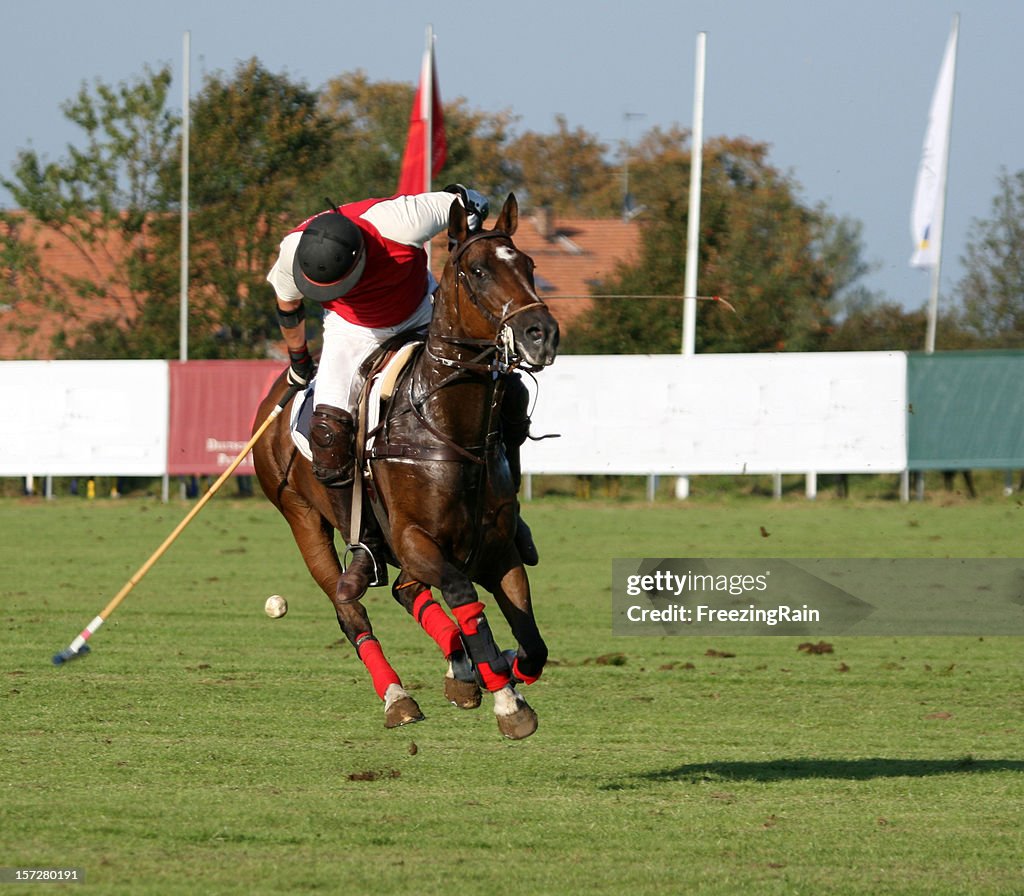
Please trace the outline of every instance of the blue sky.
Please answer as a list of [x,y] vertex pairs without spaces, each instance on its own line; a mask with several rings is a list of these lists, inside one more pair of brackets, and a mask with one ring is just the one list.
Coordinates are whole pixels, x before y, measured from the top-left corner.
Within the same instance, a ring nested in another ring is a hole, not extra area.
[[[704,135],[746,136],[770,144],[770,161],[800,183],[803,199],[862,222],[867,259],[877,267],[863,283],[912,309],[923,305],[928,295],[928,274],[910,269],[909,213],[930,99],[954,13],[961,19],[943,261],[943,292],[951,294],[963,272],[960,263],[972,219],[988,217],[1000,170],[1024,170],[1024,4],[1018,0],[786,0],[634,0],[630,3],[577,0],[495,2],[384,0],[376,3],[314,0],[292,5],[264,0],[177,0],[173,3],[144,0],[31,1],[0,4],[0,83],[5,126],[0,133],[0,172],[9,177],[18,149],[30,147],[48,159],[59,159],[80,135],[64,119],[59,106],[86,82],[120,83],[166,62],[181,72],[183,32],[191,32],[193,91],[206,71],[232,71],[238,61],[255,56],[266,66],[317,87],[340,73],[362,68],[372,80],[416,81],[428,23],[435,29],[440,88],[445,101],[463,97],[470,107],[491,111],[510,109],[520,117],[519,130],[552,131],[559,113],[613,146],[654,126],[692,125],[695,41],[699,31],[708,33]],[[10,195],[0,190],[0,205],[10,205]]]

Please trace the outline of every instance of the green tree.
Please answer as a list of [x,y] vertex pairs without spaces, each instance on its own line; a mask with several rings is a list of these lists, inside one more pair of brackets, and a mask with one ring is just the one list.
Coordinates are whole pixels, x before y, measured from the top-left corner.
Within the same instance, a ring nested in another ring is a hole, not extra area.
[[[698,294],[725,297],[736,310],[731,314],[718,302],[698,302],[696,346],[699,352],[819,350],[827,339],[835,299],[865,272],[858,225],[801,202],[797,184],[768,163],[768,146],[747,140],[720,137],[708,141],[704,149],[699,258]],[[690,160],[688,132],[676,129],[665,132],[655,128],[645,136],[631,156],[631,186],[644,208],[641,257],[635,265],[622,266],[595,291],[595,295],[642,295],[681,296],[684,279]],[[584,321],[566,334],[567,350],[594,352],[679,352],[681,343],[681,301],[677,300],[598,300]]]
[[973,221],[969,232],[966,252],[962,260],[966,271],[958,286],[962,301],[965,327],[988,347],[1017,348],[1024,347],[1024,170],[1011,174],[1003,170],[998,179],[998,190],[992,202],[991,217]]
[[[823,347],[830,351],[921,351],[925,345],[926,313],[924,309],[908,310],[893,302],[883,302],[876,304],[867,304],[849,311],[832,329]],[[966,349],[980,347],[976,339],[963,328],[959,315],[954,310],[940,315],[937,331],[943,335],[943,349]]]
[[901,351],[920,350],[923,345],[926,322],[926,315],[923,309],[909,311],[892,302],[877,303],[862,303],[849,309],[842,319],[834,325],[825,346],[829,351]]
[[397,82],[371,82],[365,72],[358,70],[331,79],[320,92],[319,111],[330,124],[333,137],[327,154],[307,172],[302,194],[311,212],[323,208],[326,195],[339,204],[369,197],[392,195],[396,189],[415,89],[409,84]]
[[508,159],[517,171],[515,181],[524,185],[524,197],[533,208],[548,207],[557,214],[590,217],[607,217],[620,213],[622,204],[621,185],[613,168],[606,162],[607,146],[582,128],[570,129],[566,118],[560,114],[556,119],[557,131],[552,134],[526,133],[514,140],[508,148]]
[[[65,116],[85,133],[83,147],[69,146],[66,159],[48,163],[31,150],[20,151],[12,178],[2,179],[21,211],[4,213],[3,256],[10,273],[6,294],[19,305],[23,320],[46,314],[60,319],[56,348],[63,357],[117,357],[130,348],[139,357],[159,357],[167,349],[159,327],[153,327],[152,289],[146,272],[159,242],[151,223],[168,208],[169,201],[159,173],[174,145],[179,119],[165,107],[172,74],[166,66],[114,88],[98,81],[91,91],[84,83],[76,96],[61,106]],[[80,257],[88,273],[82,277],[55,276],[27,233],[36,223],[60,234]]]
[[[371,82],[363,71],[358,71],[331,78],[320,94],[320,111],[332,124],[334,136],[329,157],[310,172],[302,191],[308,207],[319,209],[327,196],[340,203],[370,197],[386,197],[396,192],[415,92],[411,84],[396,82]],[[443,104],[448,159],[442,169],[434,172],[433,187],[438,190],[452,181],[468,184],[495,200],[521,185],[516,167],[508,160],[506,149],[515,119],[511,112],[486,113],[471,109],[462,98]]]
[[[239,64],[231,77],[218,73],[208,76],[192,104],[190,158],[190,355],[202,357],[260,357],[266,354],[267,341],[279,339],[271,290],[264,280],[284,233],[311,213],[302,196],[307,176],[329,152],[336,128],[318,109],[318,93],[282,75],[269,72],[255,58]],[[176,294],[176,267],[169,263],[151,273],[166,295]],[[177,260],[177,222],[168,219],[162,234],[166,262]],[[178,154],[164,172],[168,184],[180,182]]]

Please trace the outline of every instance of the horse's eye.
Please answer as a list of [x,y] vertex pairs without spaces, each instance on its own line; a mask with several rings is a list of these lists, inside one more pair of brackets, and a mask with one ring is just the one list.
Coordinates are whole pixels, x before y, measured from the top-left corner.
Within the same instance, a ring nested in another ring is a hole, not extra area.
[[487,275],[487,271],[483,267],[479,265],[473,265],[470,270],[474,277],[478,279],[483,279]]

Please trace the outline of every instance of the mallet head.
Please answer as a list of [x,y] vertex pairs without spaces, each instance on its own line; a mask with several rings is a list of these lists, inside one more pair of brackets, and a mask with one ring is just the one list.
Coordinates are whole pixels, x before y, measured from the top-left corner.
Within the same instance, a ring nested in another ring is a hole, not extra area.
[[85,644],[77,651],[72,651],[69,647],[53,656],[52,661],[54,665],[61,665],[72,660],[90,653],[89,645]]

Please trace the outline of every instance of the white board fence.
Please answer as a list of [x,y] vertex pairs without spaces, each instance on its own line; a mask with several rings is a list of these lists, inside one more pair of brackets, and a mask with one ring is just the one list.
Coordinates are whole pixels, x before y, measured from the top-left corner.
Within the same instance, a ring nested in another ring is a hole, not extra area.
[[168,364],[163,361],[13,361],[0,363],[0,391],[7,410],[0,420],[0,475],[80,476],[85,475],[137,476],[161,476],[167,467],[169,388]]
[[[538,389],[531,434],[560,433],[560,438],[527,443],[523,451],[524,474],[620,474],[661,475],[903,472],[906,468],[907,359],[901,352],[563,357],[537,375]],[[0,476],[165,475],[167,467],[169,380],[166,361],[28,361],[0,363],[0,389],[9,410],[0,420]]]
[[538,388],[531,432],[535,436],[559,432],[560,438],[528,443],[523,450],[523,471],[530,474],[687,475],[709,474],[864,473],[901,472],[906,469],[907,358],[900,352],[814,353],[627,356],[563,356],[537,376]]

